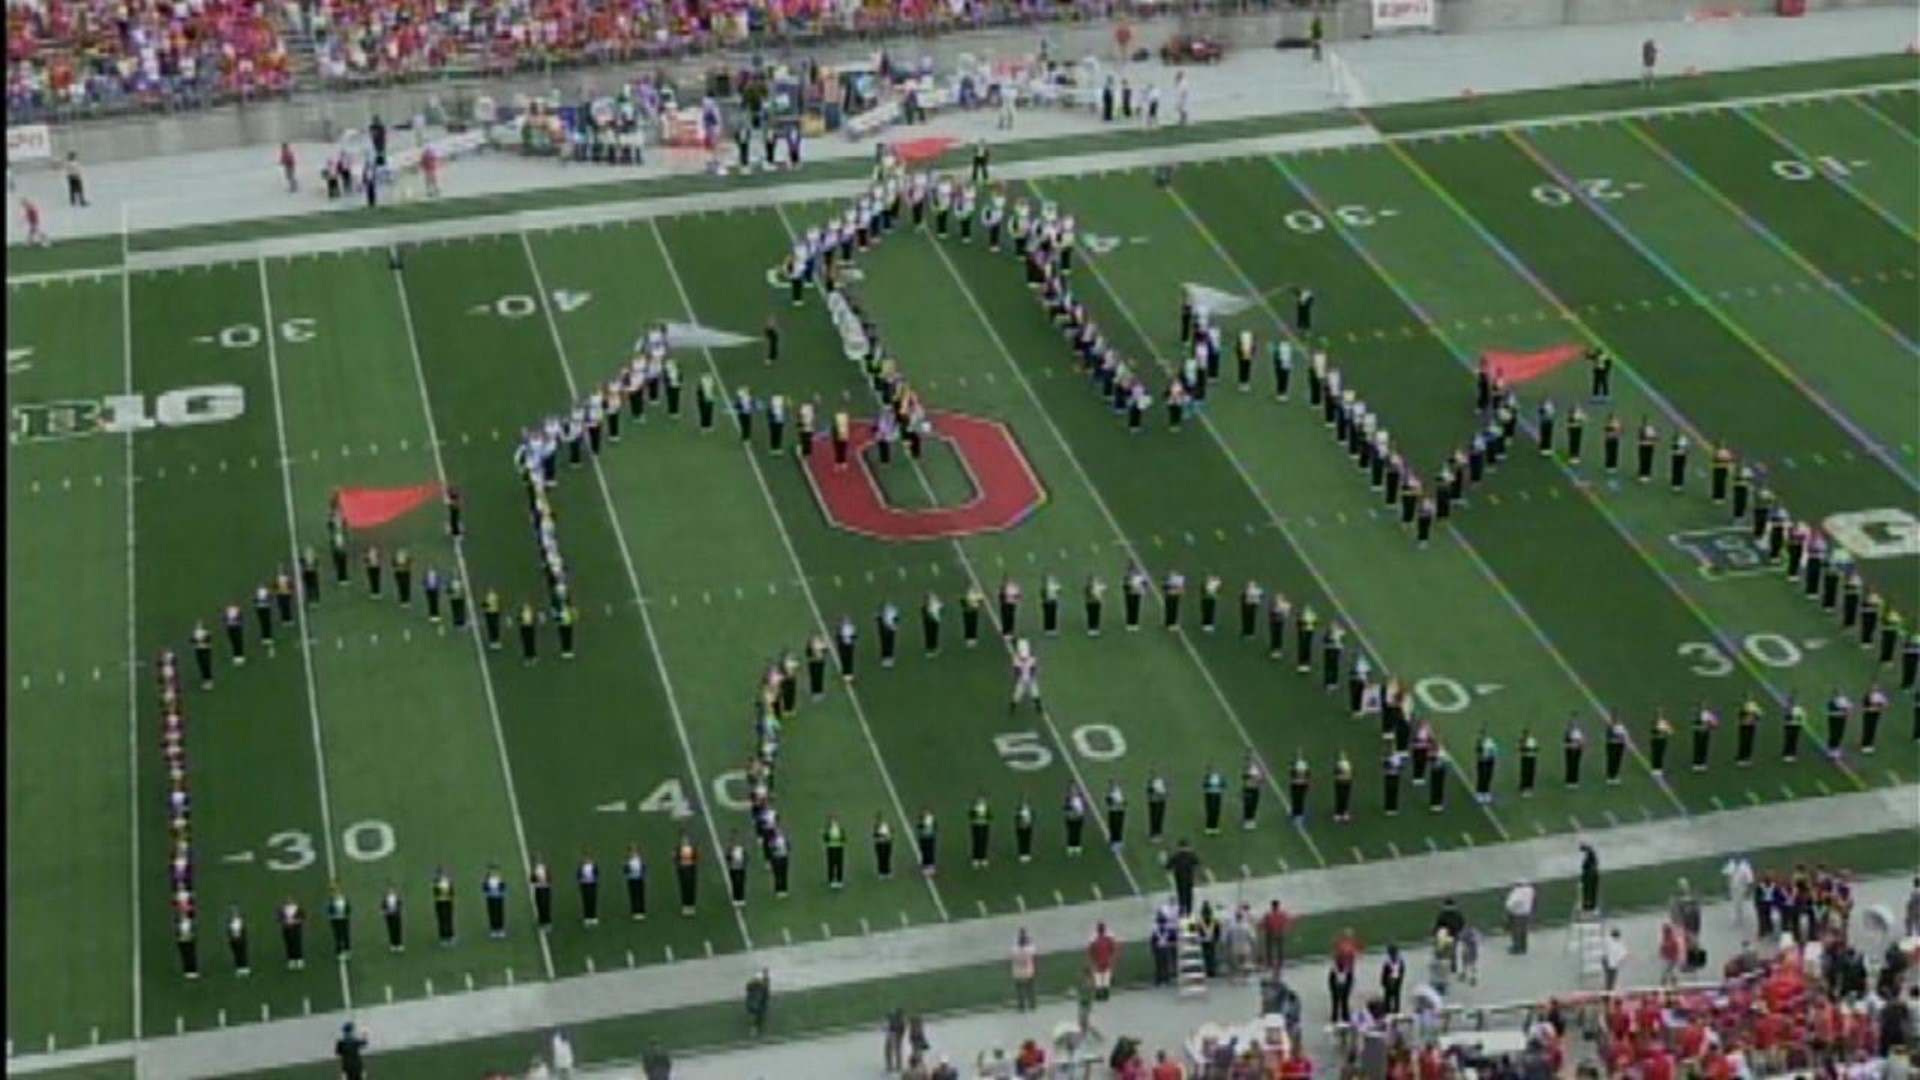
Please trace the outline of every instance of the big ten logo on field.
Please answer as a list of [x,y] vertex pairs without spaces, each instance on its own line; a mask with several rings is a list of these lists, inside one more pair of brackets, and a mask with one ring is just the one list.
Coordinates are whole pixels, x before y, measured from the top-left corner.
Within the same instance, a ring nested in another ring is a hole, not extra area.
[[244,388],[229,383],[170,390],[149,401],[144,395],[113,395],[98,400],[74,399],[13,405],[9,440],[13,442],[53,441],[96,434],[121,434],[164,428],[179,428],[230,421],[245,414]]

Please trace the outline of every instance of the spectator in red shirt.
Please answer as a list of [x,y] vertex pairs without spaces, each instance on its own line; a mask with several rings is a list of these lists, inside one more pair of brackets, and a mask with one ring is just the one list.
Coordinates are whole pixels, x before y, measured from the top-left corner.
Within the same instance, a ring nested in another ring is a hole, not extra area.
[[1089,965],[1092,975],[1096,1000],[1104,1001],[1109,999],[1112,975],[1117,958],[1118,944],[1109,932],[1104,922],[1097,923],[1094,935],[1087,948]]
[[1176,1061],[1170,1059],[1165,1050],[1157,1051],[1155,1064],[1150,1075],[1150,1080],[1186,1080],[1187,1073],[1183,1065]]
[[1284,965],[1285,939],[1292,918],[1277,899],[1270,902],[1269,908],[1262,918],[1261,925],[1264,963],[1271,970],[1277,971]]

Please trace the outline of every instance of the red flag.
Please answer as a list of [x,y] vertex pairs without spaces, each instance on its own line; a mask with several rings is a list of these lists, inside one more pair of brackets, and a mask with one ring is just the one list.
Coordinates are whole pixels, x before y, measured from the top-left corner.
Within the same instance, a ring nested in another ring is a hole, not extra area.
[[893,143],[894,151],[901,161],[907,164],[915,164],[937,158],[959,143],[958,138],[946,137],[926,137]]
[[1581,355],[1583,349],[1578,345],[1567,344],[1532,352],[1509,352],[1497,350],[1486,350],[1482,356],[1482,364],[1493,374],[1511,386],[1545,375]]
[[436,482],[401,488],[341,488],[336,493],[336,500],[345,524],[352,528],[373,528],[402,516],[435,497],[442,489]]

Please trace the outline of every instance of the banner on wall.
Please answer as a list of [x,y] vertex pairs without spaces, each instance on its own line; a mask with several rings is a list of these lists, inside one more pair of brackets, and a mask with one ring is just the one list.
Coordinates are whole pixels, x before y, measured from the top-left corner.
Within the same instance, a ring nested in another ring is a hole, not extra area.
[[1438,0],[1372,0],[1373,31],[1424,29],[1436,29]]
[[6,158],[9,163],[14,163],[51,160],[53,156],[50,127],[43,124],[12,126],[7,127]]

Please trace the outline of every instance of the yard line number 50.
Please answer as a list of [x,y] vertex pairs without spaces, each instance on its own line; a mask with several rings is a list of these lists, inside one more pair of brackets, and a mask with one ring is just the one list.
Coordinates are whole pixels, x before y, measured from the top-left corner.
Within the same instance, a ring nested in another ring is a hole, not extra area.
[[[1037,731],[1003,733],[993,737],[994,748],[1008,767],[1017,771],[1036,772],[1048,769],[1055,760],[1054,753]],[[1108,762],[1117,760],[1127,754],[1127,742],[1117,727],[1103,723],[1092,723],[1073,728],[1068,739],[1077,755],[1091,761]]]

